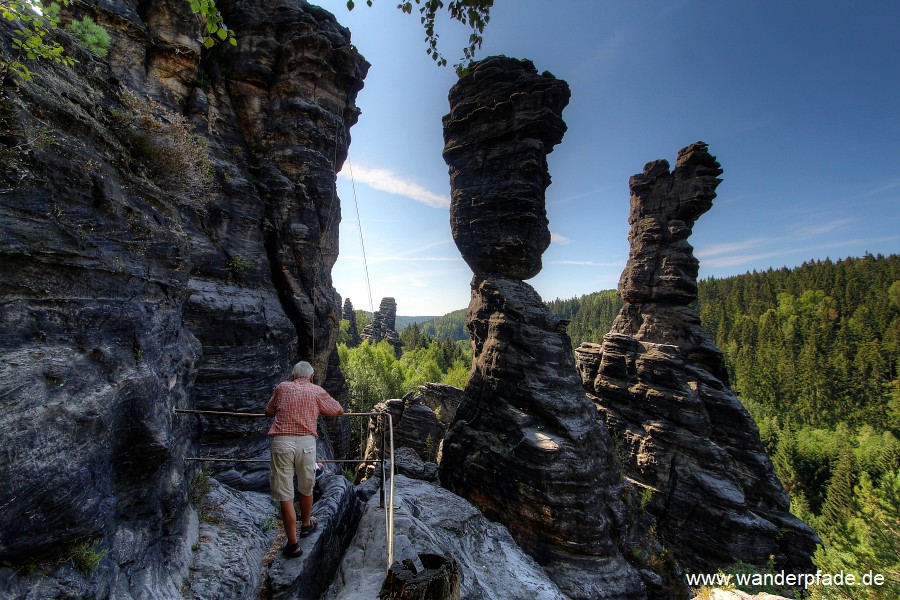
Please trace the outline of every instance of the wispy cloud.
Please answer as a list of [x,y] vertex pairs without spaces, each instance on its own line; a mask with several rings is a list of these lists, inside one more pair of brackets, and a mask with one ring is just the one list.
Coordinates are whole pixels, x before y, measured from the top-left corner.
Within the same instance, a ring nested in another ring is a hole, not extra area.
[[[462,257],[437,257],[415,256],[409,256],[404,253],[403,254],[383,255],[366,255],[366,261],[370,264],[390,262],[463,262]],[[355,261],[360,261],[364,258],[359,254],[342,254],[340,258]]]
[[767,258],[784,254],[785,253],[780,249],[767,252],[752,254],[739,254],[720,256],[713,258],[704,259],[702,263],[702,267],[727,267],[753,263],[753,262]]
[[551,243],[555,244],[564,245],[571,243],[571,240],[560,234],[551,231]]
[[591,51],[585,52],[582,60],[578,65],[574,72],[587,77],[596,76],[597,72],[603,70],[617,61],[631,34],[630,28],[620,28],[594,46]]
[[833,232],[853,223],[857,220],[848,216],[844,218],[836,219],[830,222],[818,224],[801,224],[792,228],[796,235],[803,237],[811,237]]
[[[879,243],[887,241],[900,241],[897,236],[880,238],[836,240],[818,244],[813,243],[803,246],[796,246],[797,238],[785,238],[772,241],[771,249],[762,252],[745,254],[713,255],[703,259],[701,266],[705,268],[728,267],[752,264],[760,260],[780,256],[790,256],[803,255],[810,257],[829,250],[834,250],[846,247],[864,245],[868,243]],[[697,253],[699,259],[702,253]]]
[[[803,254],[813,254],[826,250],[839,248],[858,244],[863,240],[855,239],[834,239],[834,234],[845,230],[858,220],[851,217],[841,217],[830,221],[818,222],[808,219],[783,228],[783,235],[755,238],[723,244],[718,244],[699,249],[694,253],[705,268],[729,267],[752,264],[765,259],[780,256]],[[819,241],[825,235],[826,239]]]
[[900,180],[891,180],[856,196],[857,199],[880,195],[893,190],[900,188]]
[[[364,167],[357,166],[352,169],[352,176],[355,181],[366,184],[377,190],[399,195],[435,208],[446,208],[450,206],[450,200],[449,196],[437,194],[416,183],[385,169],[371,169]],[[351,179],[351,168],[339,172],[338,176],[347,179]]]
[[568,265],[577,266],[600,267],[614,267],[623,268],[625,264],[624,262],[604,262],[588,261],[566,260],[553,260],[544,262],[545,265]]
[[758,238],[743,241],[724,244],[718,244],[695,251],[695,257],[705,259],[715,258],[724,255],[728,255],[745,250],[759,247],[775,241],[771,238]]
[[462,262],[462,258],[458,257],[415,257],[400,255],[385,255],[372,257],[368,260],[374,262],[455,262],[457,261]]
[[452,275],[469,270],[462,267],[458,268],[421,269],[410,271],[406,271],[389,276],[387,279],[391,284],[398,284],[402,287],[423,288],[439,288],[442,282]]
[[608,185],[562,197],[550,196],[547,197],[547,206],[557,206],[585,198],[595,198],[611,192],[619,192],[619,186]]

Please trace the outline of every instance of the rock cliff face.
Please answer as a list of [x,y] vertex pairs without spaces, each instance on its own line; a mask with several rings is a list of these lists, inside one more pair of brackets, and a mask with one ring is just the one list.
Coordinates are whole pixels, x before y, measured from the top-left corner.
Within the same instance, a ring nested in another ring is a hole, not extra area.
[[462,255],[474,272],[467,324],[474,345],[473,370],[464,398],[444,442],[440,471],[441,484],[475,504],[487,517],[505,524],[519,545],[538,561],[566,594],[573,598],[621,598],[642,596],[645,588],[635,569],[621,555],[613,537],[625,518],[618,472],[613,464],[608,433],[580,384],[564,322],[548,311],[537,293],[521,279],[534,276],[541,268],[541,255],[549,240],[543,193],[550,182],[545,158],[566,131],[560,114],[570,99],[567,84],[546,73],[539,75],[531,62],[493,56],[478,63],[450,91],[450,112],[444,119],[445,159],[451,169],[451,230]]
[[[0,221],[0,425],[4,430],[0,468],[0,561],[29,562],[60,557],[75,540],[95,540],[107,555],[96,576],[73,585],[72,594],[122,597],[177,594],[184,564],[167,559],[189,551],[187,487],[193,471],[182,459],[191,453],[251,458],[266,449],[266,421],[173,416],[173,407],[258,412],[298,357],[312,361],[320,381],[340,399],[342,378],[329,376],[340,306],[329,275],[336,256],[340,210],[334,182],[359,112],[354,103],[368,67],[334,17],[299,0],[237,1],[223,4],[225,22],[238,33],[239,46],[201,51],[195,21],[184,1],[103,1],[83,5],[93,18],[111,31],[110,61],[104,63],[65,42],[79,62],[73,69],[33,64],[34,81],[15,89],[4,81]],[[180,117],[188,123],[181,146],[206,145],[199,175],[191,157],[168,146],[164,135],[178,136]],[[264,472],[235,471],[234,482],[250,488],[265,486]],[[24,151],[11,148],[38,132],[51,143]],[[0,52],[10,57],[8,23],[3,19]],[[215,172],[214,182],[188,180]],[[175,151],[175,163],[159,162]],[[129,102],[120,85],[134,91]]]
[[697,218],[711,208],[722,169],[700,141],[679,151],[674,171],[664,159],[646,164],[643,173],[631,177],[630,257],[619,283],[619,293],[626,303],[602,344],[584,344],[575,351],[584,384],[605,415],[608,426],[621,441],[628,456],[625,465],[626,475],[655,490],[647,508],[656,519],[659,535],[689,571],[710,572],[739,560],[762,566],[774,555],[777,565],[797,570],[808,569],[817,538],[811,530],[788,512],[789,501],[763,448],[756,425],[730,389],[724,360],[690,306],[696,299],[698,262],[687,239]]
[[374,343],[382,341],[386,341],[393,346],[396,356],[398,360],[402,353],[402,344],[395,329],[397,308],[395,298],[387,297],[382,299],[379,310],[374,312],[372,322],[366,325],[361,335],[361,339]]

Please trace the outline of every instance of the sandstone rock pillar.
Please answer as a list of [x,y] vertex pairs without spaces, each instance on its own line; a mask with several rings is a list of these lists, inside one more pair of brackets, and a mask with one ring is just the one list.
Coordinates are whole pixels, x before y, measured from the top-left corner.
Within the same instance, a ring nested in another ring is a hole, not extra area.
[[626,302],[601,346],[585,343],[575,351],[584,383],[605,415],[607,424],[624,446],[626,475],[655,491],[647,508],[656,519],[661,538],[689,571],[710,572],[738,561],[764,566],[772,555],[779,566],[799,570],[808,569],[817,538],[810,528],[789,513],[789,501],[764,450],[756,425],[730,388],[723,356],[702,326],[692,304],[697,297],[698,262],[687,239],[697,218],[711,208],[722,169],[702,141],[680,150],[674,171],[665,160],[653,161],[631,179],[630,256],[619,283],[619,293]]
[[505,524],[519,545],[534,557],[571,598],[625,598],[644,594],[641,579],[619,552],[613,537],[614,522],[622,516],[619,478],[610,457],[610,439],[592,404],[581,388],[564,322],[548,311],[537,292],[523,281],[541,271],[541,256],[550,239],[543,194],[550,181],[545,157],[567,130],[560,114],[570,98],[567,84],[547,73],[538,74],[532,62],[494,56],[478,63],[450,90],[450,113],[444,117],[445,159],[451,169],[451,230],[462,255],[474,272],[467,324],[474,345],[473,372],[463,400],[444,442],[440,474],[442,485],[473,502],[489,518]]
[[354,348],[360,345],[360,335],[358,331],[355,311],[352,303],[348,297],[344,302],[342,313],[342,320],[347,320],[349,324],[347,346],[350,348]]
[[379,310],[374,312],[372,322],[366,325],[361,335],[361,339],[376,343],[383,340],[388,342],[394,349],[395,355],[399,359],[402,353],[402,343],[395,329],[397,307],[395,299],[391,297],[384,297],[380,304]]

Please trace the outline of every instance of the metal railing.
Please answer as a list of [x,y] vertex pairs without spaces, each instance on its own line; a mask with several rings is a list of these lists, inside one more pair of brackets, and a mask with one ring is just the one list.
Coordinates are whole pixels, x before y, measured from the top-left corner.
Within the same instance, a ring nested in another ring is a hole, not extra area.
[[[385,509],[386,547],[386,573],[393,563],[394,521],[394,464],[392,415],[387,412],[359,412],[357,413],[345,413],[340,416],[353,417],[367,417],[386,418],[387,428],[382,425],[381,430],[381,439],[380,458],[371,460],[357,459],[316,459],[321,463],[380,463],[382,484],[379,489],[379,507]],[[250,413],[176,408],[172,409],[176,415],[187,414],[207,414],[219,416],[228,416],[257,418],[268,417],[263,413]],[[240,459],[213,457],[183,457],[188,461],[243,463],[270,463],[269,459]],[[389,444],[390,454],[390,466],[388,472],[384,455],[386,440]],[[386,504],[385,500],[385,486],[389,479],[390,486]]]

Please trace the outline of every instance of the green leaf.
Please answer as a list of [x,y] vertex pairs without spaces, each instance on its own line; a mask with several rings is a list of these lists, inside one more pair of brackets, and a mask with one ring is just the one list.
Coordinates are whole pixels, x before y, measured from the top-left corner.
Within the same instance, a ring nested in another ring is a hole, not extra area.
[[228,36],[228,31],[223,28],[219,28],[217,32],[216,33],[219,38],[219,39],[224,41]]

